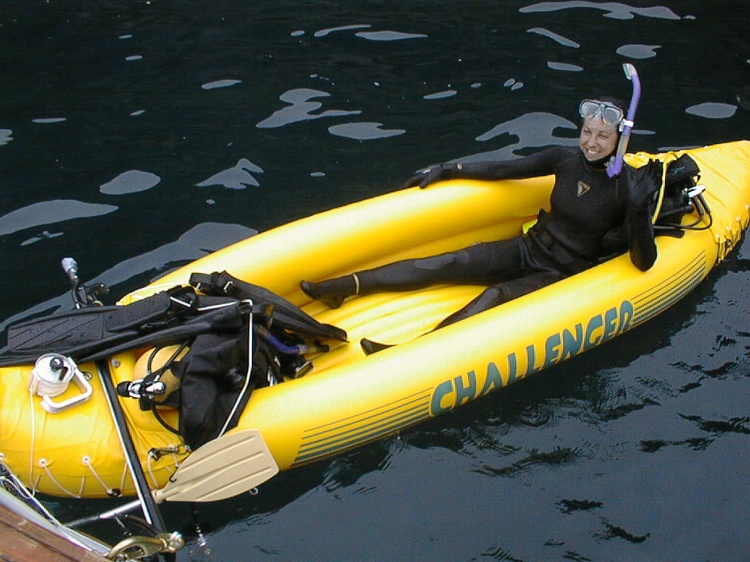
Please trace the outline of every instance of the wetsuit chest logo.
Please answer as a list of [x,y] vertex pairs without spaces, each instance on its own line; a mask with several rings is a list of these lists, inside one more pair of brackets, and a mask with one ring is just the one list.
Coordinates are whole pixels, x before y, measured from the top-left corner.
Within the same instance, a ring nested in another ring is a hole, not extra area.
[[579,181],[577,185],[577,197],[581,197],[591,189],[590,185],[582,181]]

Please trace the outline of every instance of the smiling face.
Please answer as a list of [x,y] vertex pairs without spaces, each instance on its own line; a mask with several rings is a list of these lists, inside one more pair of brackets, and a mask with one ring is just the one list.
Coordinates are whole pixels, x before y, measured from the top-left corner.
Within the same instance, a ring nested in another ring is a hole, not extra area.
[[586,159],[591,162],[602,160],[614,153],[619,139],[618,130],[616,126],[609,125],[603,122],[599,116],[593,118],[584,120],[581,130],[579,145]]

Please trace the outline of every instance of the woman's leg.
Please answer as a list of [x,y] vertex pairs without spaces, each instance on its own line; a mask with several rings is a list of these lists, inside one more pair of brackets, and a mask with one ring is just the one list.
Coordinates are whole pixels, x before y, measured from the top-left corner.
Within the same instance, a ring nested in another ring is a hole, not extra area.
[[[473,300],[461,309],[442,320],[431,332],[465,319],[478,313],[492,308],[565,278],[564,274],[557,272],[541,272],[517,279],[491,286],[486,289]],[[391,345],[377,342],[364,337],[359,343],[366,355],[372,354],[392,346]]]
[[468,304],[461,309],[447,317],[434,328],[436,330],[464,319],[519,297],[530,293],[564,278],[562,273],[549,271],[541,272],[521,278],[515,279],[489,287]]
[[514,275],[523,260],[520,239],[478,244],[460,250],[426,258],[404,260],[376,268],[357,272],[353,274],[316,283],[304,281],[300,285],[308,296],[321,301],[333,308],[337,308],[345,298],[354,295],[364,295],[380,291],[405,291],[418,289],[437,284],[471,284],[488,285]]

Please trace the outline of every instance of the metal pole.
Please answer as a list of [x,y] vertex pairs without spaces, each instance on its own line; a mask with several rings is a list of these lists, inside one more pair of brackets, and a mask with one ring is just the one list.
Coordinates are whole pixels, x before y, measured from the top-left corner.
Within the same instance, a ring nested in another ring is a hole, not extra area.
[[160,511],[152,495],[131,436],[112,380],[108,362],[104,360],[97,362],[98,372],[102,383],[124,453],[127,464],[134,481],[136,492],[139,498],[144,515],[148,523],[154,527],[157,532],[166,533],[166,527]]

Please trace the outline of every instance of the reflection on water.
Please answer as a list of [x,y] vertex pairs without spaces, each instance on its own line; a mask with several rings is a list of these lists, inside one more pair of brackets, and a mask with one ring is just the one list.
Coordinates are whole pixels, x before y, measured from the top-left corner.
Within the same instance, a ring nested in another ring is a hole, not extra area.
[[256,125],[259,128],[276,128],[302,121],[331,117],[340,117],[361,114],[359,110],[350,111],[331,109],[315,115],[313,113],[323,107],[323,103],[309,100],[322,97],[328,97],[332,94],[322,91],[304,88],[287,91],[278,98],[290,105],[274,112],[271,116],[263,120]]
[[162,179],[155,174],[139,170],[129,170],[119,175],[112,180],[100,186],[100,191],[105,194],[110,195],[120,195],[139,192],[154,188]]
[[32,119],[32,122],[38,124],[52,124],[65,122],[68,118],[60,117],[50,117],[48,118],[38,118]]
[[[238,225],[211,223],[198,224],[174,241],[134,257],[122,261],[113,267],[95,276],[91,275],[84,280],[93,284],[101,282],[111,288],[114,298],[122,296],[128,291],[121,286],[143,286],[172,270],[245,238],[255,235],[257,231]],[[48,313],[55,309],[66,309],[71,307],[70,295],[65,293],[12,316],[0,318],[0,332],[4,331],[7,326],[24,318],[44,312]],[[49,272],[52,276],[59,274],[56,262],[49,265]],[[89,274],[90,264],[81,262],[81,275]]]
[[385,31],[359,32],[355,36],[374,41],[400,41],[410,39],[426,38],[428,35],[421,34],[398,32],[397,31]]
[[618,54],[634,60],[653,58],[657,55],[657,49],[662,47],[659,45],[624,45],[616,50]]
[[621,20],[628,20],[632,19],[636,16],[640,16],[650,18],[678,20],[680,17],[667,7],[660,6],[641,8],[632,7],[622,3],[610,2],[573,1],[547,2],[538,3],[524,7],[519,10],[522,13],[540,13],[551,12],[569,9],[592,9],[604,11],[603,17]]
[[223,79],[225,80],[219,80],[200,85],[202,89],[207,90],[230,87],[242,83],[242,80]]
[[382,129],[383,124],[379,123],[357,122],[331,126],[327,130],[333,135],[359,140],[370,140],[382,138],[387,138],[404,134],[406,131],[402,129]]
[[251,173],[262,174],[264,170],[245,158],[241,158],[234,167],[222,171],[201,182],[197,183],[196,186],[203,187],[219,185],[231,189],[244,189],[250,186],[260,186],[259,182]]
[[693,106],[689,107],[684,111],[689,114],[712,119],[725,119],[734,116],[738,108],[733,104],[710,102],[706,102]]
[[[315,32],[314,35],[317,38],[327,37],[326,36],[332,33],[346,31],[351,31],[363,29],[368,29],[373,26],[366,24],[362,24],[360,25],[350,25],[326,29],[320,30]],[[299,36],[304,34],[304,31],[299,31],[292,34],[295,36]]]
[[549,69],[567,72],[580,72],[584,70],[581,66],[576,65],[572,64],[548,61],[547,65]]
[[551,39],[559,44],[563,46],[574,48],[580,48],[580,44],[572,40],[544,28],[539,27],[535,27],[527,30],[527,32],[531,33],[535,33],[540,35]]
[[430,100],[442,99],[454,96],[458,93],[456,90],[451,89],[440,92],[438,92],[431,94],[423,95],[423,99]]
[[74,219],[89,218],[105,215],[115,212],[119,207],[113,205],[95,204],[72,200],[65,200],[57,199],[32,204],[10,212],[0,217],[0,235],[6,235],[25,230],[58,223]]
[[[116,297],[179,265],[256,232],[311,213],[393,189],[416,169],[440,161],[516,158],[550,144],[576,144],[579,100],[607,93],[629,99],[631,84],[622,76],[622,62],[636,63],[645,89],[631,145],[634,150],[694,146],[747,137],[750,88],[749,14],[734,2],[687,0],[651,3],[555,1],[365,3],[277,2],[184,2],[105,2],[76,7],[39,1],[11,3],[0,12],[0,49],[6,61],[0,115],[0,246],[4,260],[0,329],[23,316],[71,305],[59,258],[74,255],[85,279],[108,284]],[[329,461],[282,474],[251,495],[198,508],[199,535],[190,508],[166,505],[168,523],[184,530],[192,542],[177,560],[505,560],[742,560],[750,549],[746,527],[749,483],[747,406],[750,360],[747,242],[687,299],[644,326],[563,365],[397,436]],[[82,509],[77,502],[60,502],[67,511]]]

